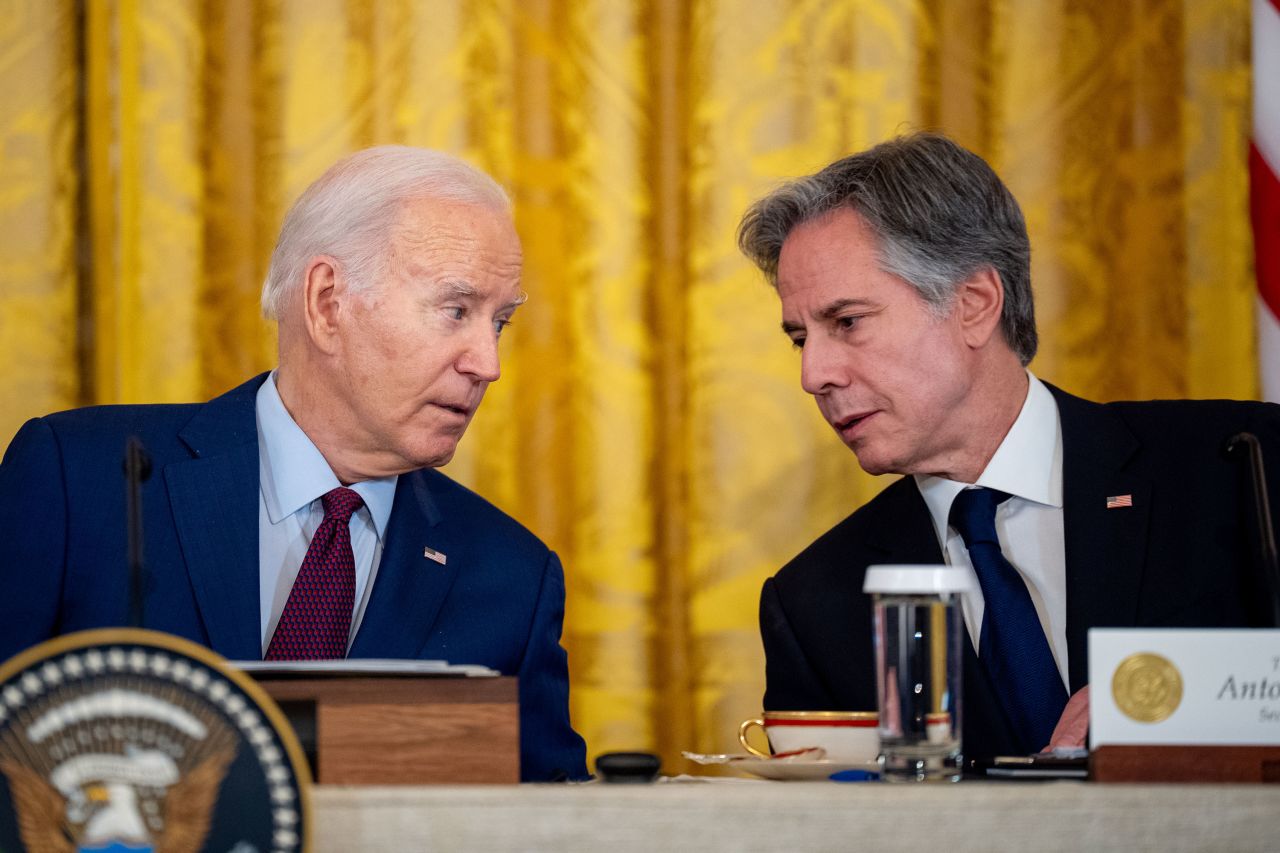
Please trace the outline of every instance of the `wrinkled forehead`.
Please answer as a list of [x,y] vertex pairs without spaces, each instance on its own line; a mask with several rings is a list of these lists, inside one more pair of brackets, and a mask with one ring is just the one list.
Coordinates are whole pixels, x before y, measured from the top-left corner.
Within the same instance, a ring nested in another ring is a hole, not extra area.
[[509,210],[471,202],[423,198],[402,201],[393,219],[388,241],[393,251],[434,250],[467,250],[486,253],[507,259],[521,256],[521,245]]
[[389,239],[389,253],[392,266],[407,279],[426,279],[469,289],[477,294],[500,296],[506,292],[518,293],[522,269],[521,245],[510,214],[507,210],[474,203],[420,199],[404,203],[398,212]]

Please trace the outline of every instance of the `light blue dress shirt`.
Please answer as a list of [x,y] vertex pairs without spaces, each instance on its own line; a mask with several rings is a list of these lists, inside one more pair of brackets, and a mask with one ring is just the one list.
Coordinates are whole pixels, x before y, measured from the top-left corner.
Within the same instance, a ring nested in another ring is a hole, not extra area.
[[[276,389],[274,370],[256,393],[256,415],[260,463],[259,542],[261,642],[264,655],[313,536],[325,516],[321,496],[342,485],[317,448],[288,413]],[[348,643],[348,649],[361,623],[380,560],[398,478],[394,476],[350,485],[364,500],[364,506],[351,516],[350,527],[355,563],[355,603]]]

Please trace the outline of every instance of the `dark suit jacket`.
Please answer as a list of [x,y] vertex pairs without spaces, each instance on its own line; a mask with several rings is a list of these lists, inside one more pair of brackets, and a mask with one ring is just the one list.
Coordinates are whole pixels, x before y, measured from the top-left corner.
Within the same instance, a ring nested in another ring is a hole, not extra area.
[[[1098,404],[1077,398],[1050,386],[1058,405],[1062,424],[1068,663],[1071,693],[1088,683],[1087,632],[1090,627],[1212,627],[1268,625],[1271,613],[1262,573],[1247,468],[1224,453],[1225,440],[1244,429],[1258,434],[1267,455],[1272,513],[1280,515],[1280,406],[1249,402],[1181,401]],[[767,662],[764,707],[770,710],[868,710],[877,708],[869,596],[860,591],[868,564],[941,563],[943,558],[928,510],[912,478],[902,478],[810,545],[764,585],[759,616]],[[962,715],[965,757],[1029,753],[1045,745],[1015,743],[966,634]],[[1106,497],[1131,493],[1133,507],[1106,509]]]
[[[254,398],[265,374],[205,404],[96,407],[60,413],[28,422],[13,440],[0,467],[0,540],[6,549],[0,572],[0,660],[51,636],[79,630],[127,624],[126,521],[121,459],[126,436],[139,435],[151,456],[154,472],[142,488],[146,559],[145,626],[196,641],[231,659],[261,659],[258,563],[259,461]],[[584,745],[569,723],[567,659],[559,644],[565,592],[562,569],[556,555],[526,529],[481,498],[432,469],[400,476],[378,571],[350,658],[444,659],[455,663],[482,664],[519,678],[522,779],[586,776]],[[448,555],[444,567],[423,557],[427,546]]]

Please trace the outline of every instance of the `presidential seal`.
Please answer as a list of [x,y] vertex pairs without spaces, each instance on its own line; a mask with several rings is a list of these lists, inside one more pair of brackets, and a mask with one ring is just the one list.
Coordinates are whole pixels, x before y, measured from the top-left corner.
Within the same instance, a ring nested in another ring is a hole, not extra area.
[[1117,707],[1128,717],[1138,722],[1151,723],[1162,721],[1172,715],[1181,702],[1183,688],[1181,676],[1176,667],[1168,659],[1153,653],[1138,653],[1125,658],[1116,669],[1112,681],[1112,694]]
[[309,774],[300,747],[276,706],[253,681],[204,648],[172,636],[151,631],[114,629],[72,634],[35,646],[0,667],[0,850],[23,849],[41,853],[224,851],[296,853],[307,849]]

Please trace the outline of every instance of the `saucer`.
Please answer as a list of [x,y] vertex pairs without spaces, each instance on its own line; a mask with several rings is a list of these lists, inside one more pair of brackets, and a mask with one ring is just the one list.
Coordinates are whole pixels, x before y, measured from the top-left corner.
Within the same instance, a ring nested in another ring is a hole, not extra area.
[[810,761],[776,761],[766,760],[733,762],[733,767],[759,777],[776,781],[804,781],[825,780],[835,773],[850,770],[857,770],[869,773],[879,774],[880,766],[877,760],[862,762],[843,762],[822,759]]
[[749,755],[682,753],[685,758],[703,765],[727,765],[761,778],[779,781],[825,780],[833,774],[853,770],[879,775],[880,767],[877,759],[858,762],[827,760],[823,749],[814,747],[788,754],[766,758]]

